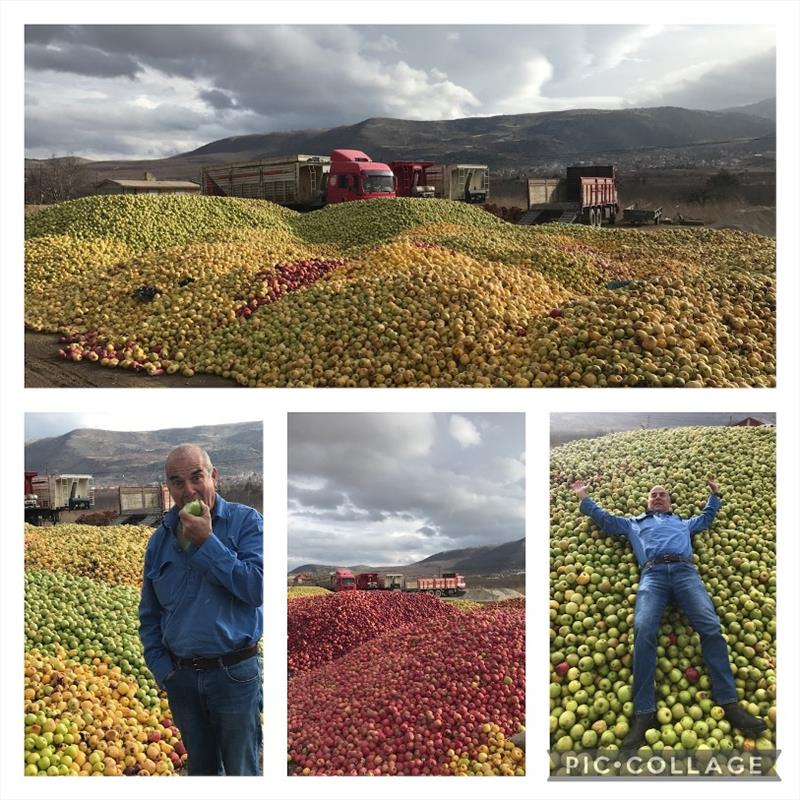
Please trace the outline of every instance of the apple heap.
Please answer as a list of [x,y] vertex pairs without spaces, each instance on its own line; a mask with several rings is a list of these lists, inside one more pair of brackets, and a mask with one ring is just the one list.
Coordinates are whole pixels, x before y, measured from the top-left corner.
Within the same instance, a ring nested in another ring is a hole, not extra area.
[[513,598],[485,603],[481,604],[481,610],[494,610],[498,609],[503,610],[525,610],[526,604],[525,597],[517,597]]
[[149,375],[210,373],[228,377],[245,386],[449,386],[590,387],[623,386],[715,387],[775,385],[775,242],[768,238],[739,232],[702,229],[612,230],[560,225],[516,226],[465,203],[394,198],[339,204],[305,215],[261,201],[206,197],[95,197],[55,205],[26,220],[26,322],[32,329],[63,333],[62,358],[130,369]]
[[293,775],[378,775],[525,774],[521,754],[505,747],[505,741],[524,727],[525,684],[524,653],[524,611],[495,611],[483,613],[461,613],[436,616],[381,633],[332,661],[290,678],[288,690],[289,764]]
[[291,601],[303,598],[317,596],[322,596],[330,594],[330,590],[320,586],[292,586],[287,588],[287,597],[289,601]]
[[44,654],[35,649],[25,653],[25,775],[174,775],[182,770],[188,756],[178,730],[171,721],[166,703],[152,708],[143,706],[138,697],[139,686],[123,675],[118,667],[101,670],[70,660],[62,648],[57,648],[54,655]]
[[650,748],[775,749],[776,741],[775,429],[770,427],[693,427],[619,433],[569,443],[551,451],[550,628],[550,735],[555,750],[619,748],[633,713],[632,685],[633,612],[640,571],[625,539],[603,535],[578,509],[578,500],[568,484],[579,478],[589,485],[592,499],[611,513],[633,516],[643,513],[650,487],[662,483],[671,493],[673,510],[685,518],[701,512],[708,494],[705,475],[715,475],[723,493],[723,505],[711,528],[694,536],[694,561],[720,618],[740,701],[752,713],[766,720],[768,728],[756,742],[732,729],[721,708],[714,703],[698,637],[682,613],[670,606],[663,617],[657,646],[656,693],[659,728],[647,732]]
[[433,595],[421,593],[410,594],[380,591],[351,591],[332,593],[319,597],[311,597],[290,603],[288,613],[288,667],[291,675],[298,674],[338,658],[360,644],[387,631],[442,616],[454,620],[460,612]]
[[154,529],[144,526],[95,526],[70,523],[41,527],[26,524],[24,530],[25,564],[26,570],[58,571],[86,577],[110,585],[141,586],[145,549]]

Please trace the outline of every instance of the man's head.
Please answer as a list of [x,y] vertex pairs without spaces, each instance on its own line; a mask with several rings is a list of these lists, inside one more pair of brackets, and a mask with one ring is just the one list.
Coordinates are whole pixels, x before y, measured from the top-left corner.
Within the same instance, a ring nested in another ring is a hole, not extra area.
[[649,493],[647,507],[649,511],[667,513],[671,512],[671,501],[670,496],[665,487],[658,485],[652,488]]
[[180,507],[193,500],[202,499],[210,509],[214,506],[218,473],[205,450],[197,446],[186,444],[174,448],[166,458],[165,469],[167,485],[174,502]]

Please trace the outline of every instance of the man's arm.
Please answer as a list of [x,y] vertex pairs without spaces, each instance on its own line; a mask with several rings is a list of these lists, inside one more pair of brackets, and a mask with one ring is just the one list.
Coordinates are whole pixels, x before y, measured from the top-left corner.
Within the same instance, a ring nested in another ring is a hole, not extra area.
[[159,687],[163,689],[166,679],[173,670],[172,658],[162,642],[161,615],[162,608],[157,598],[151,581],[147,576],[149,569],[150,551],[148,547],[145,558],[144,576],[139,608],[140,629],[139,633],[143,648],[145,660]]
[[605,511],[590,499],[587,486],[581,481],[577,479],[570,487],[580,499],[579,511],[591,518],[604,533],[615,535],[627,536],[631,528],[630,520],[625,517],[613,515]]
[[688,520],[689,532],[693,535],[710,527],[713,522],[722,502],[719,493],[719,488],[718,484],[715,480],[710,478],[708,483],[711,493],[703,510],[700,515],[693,517]]
[[242,522],[237,545],[237,553],[233,551],[212,533],[194,553],[191,557],[192,566],[205,573],[206,578],[224,587],[240,601],[254,607],[260,606],[263,602],[263,521],[261,515],[251,509]]

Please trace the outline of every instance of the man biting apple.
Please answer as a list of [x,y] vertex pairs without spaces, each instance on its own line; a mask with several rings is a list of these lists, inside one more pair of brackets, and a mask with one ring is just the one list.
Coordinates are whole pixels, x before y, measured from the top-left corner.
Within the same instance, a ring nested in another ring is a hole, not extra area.
[[218,473],[204,449],[188,444],[174,448],[165,461],[166,484],[175,503],[147,544],[139,617],[145,659],[159,686],[166,691],[174,718],[187,749],[189,775],[258,775],[259,769],[261,690],[261,670],[257,646],[263,630],[263,523],[261,515],[250,507],[226,501],[217,491]]

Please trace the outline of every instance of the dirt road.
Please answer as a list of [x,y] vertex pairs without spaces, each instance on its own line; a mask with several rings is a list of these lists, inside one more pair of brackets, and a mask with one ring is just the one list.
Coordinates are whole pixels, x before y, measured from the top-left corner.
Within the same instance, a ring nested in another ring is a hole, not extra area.
[[70,362],[58,357],[59,337],[55,335],[25,332],[25,387],[30,388],[91,388],[96,387],[129,388],[173,388],[238,387],[237,382],[212,375],[196,375],[190,378],[175,374],[153,377],[128,370],[105,368],[96,364]]

